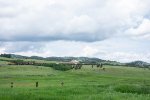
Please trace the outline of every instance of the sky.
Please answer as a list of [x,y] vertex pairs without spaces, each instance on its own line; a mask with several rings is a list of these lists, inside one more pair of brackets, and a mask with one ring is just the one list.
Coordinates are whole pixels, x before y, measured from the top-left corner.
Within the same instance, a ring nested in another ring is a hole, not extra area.
[[44,57],[57,56],[65,57],[63,56],[69,56],[82,57],[80,56],[89,57],[96,57],[101,59],[118,61],[123,62],[127,62],[139,60],[150,62],[150,0],[0,0],[0,53],[7,53],[18,54],[28,56],[40,56]]

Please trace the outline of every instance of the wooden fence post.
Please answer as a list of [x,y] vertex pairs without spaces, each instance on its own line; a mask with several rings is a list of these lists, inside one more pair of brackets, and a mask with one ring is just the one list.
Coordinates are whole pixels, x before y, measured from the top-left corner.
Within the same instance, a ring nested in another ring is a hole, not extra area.
[[38,87],[38,82],[36,82],[36,87]]
[[11,88],[13,88],[13,82],[11,82]]
[[64,82],[61,82],[62,87],[64,84]]

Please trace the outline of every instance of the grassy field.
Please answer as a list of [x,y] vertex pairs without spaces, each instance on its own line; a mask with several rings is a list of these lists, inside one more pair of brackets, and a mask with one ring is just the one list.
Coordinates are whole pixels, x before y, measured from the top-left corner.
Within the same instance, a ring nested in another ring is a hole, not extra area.
[[[7,65],[7,62],[1,61],[0,62],[1,66],[0,67],[0,100],[150,100],[150,70],[146,69],[137,68],[129,67],[107,66],[103,66],[107,69],[105,71],[101,69],[97,69],[96,67],[92,68],[90,67],[92,66],[83,66],[80,70],[58,71],[48,67],[36,66],[30,66],[22,65],[24,66],[17,65],[19,66],[13,65]],[[36,89],[35,84],[37,81],[39,85]],[[13,82],[13,88],[11,88],[11,82]],[[63,81],[64,85],[62,86],[61,84]]]

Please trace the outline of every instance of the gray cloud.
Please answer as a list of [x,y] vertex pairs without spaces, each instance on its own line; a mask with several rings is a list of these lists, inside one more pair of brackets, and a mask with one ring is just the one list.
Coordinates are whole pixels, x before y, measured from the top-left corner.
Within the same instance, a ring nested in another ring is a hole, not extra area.
[[0,0],[1,4],[0,5],[1,10],[0,11],[0,41],[52,41],[59,40],[80,41],[91,42],[96,41],[100,41],[116,35],[121,34],[125,31],[135,26],[145,18],[141,18],[147,15],[149,10],[149,1],[147,0],[139,1],[141,0],[116,0],[118,1],[112,0],[80,0],[80,2],[75,0],[70,1],[68,0],[43,0],[41,3],[41,0],[22,0],[24,1],[16,0]]
[[62,34],[48,35],[44,36],[32,35],[33,34],[29,35],[27,34],[26,36],[25,34],[23,35],[11,36],[11,38],[6,37],[4,38],[5,37],[0,37],[0,40],[4,42],[8,42],[6,41],[12,42],[21,41],[28,42],[26,41],[35,42],[40,42],[44,41],[42,42],[46,41],[44,42],[49,41],[63,40],[74,41],[80,41],[93,42],[106,39],[107,37],[108,36],[103,36],[103,35],[99,37],[100,36],[85,34],[87,33],[80,33],[65,35],[63,35],[63,32]]
[[45,46],[44,45],[43,43],[29,42],[1,42],[0,44],[0,48],[5,48],[4,51],[4,52],[9,53],[24,52],[32,51],[33,52],[39,52],[43,50],[41,49]]
[[46,42],[7,42],[1,43],[0,48],[0,53],[4,53],[4,52],[8,53],[12,53],[19,54],[27,56],[31,56],[33,55],[46,57],[49,56],[74,56],[78,57],[80,56],[93,57],[97,57],[102,59],[111,60],[115,60],[123,62],[125,62],[137,60],[143,60],[149,62],[150,62],[150,58],[149,60],[150,54],[149,50],[150,52],[149,42],[147,41],[141,42],[143,41],[134,41],[130,39],[122,38],[123,39],[118,38],[115,38],[111,39],[107,39],[103,41],[89,43],[85,42],[66,41],[62,41]]
[[0,0],[0,53],[13,53],[30,56],[34,55],[46,57],[47,56],[80,56],[97,57],[105,59],[122,61],[143,60],[150,62],[149,59],[150,55],[149,51],[150,51],[149,43],[150,37],[150,13],[150,1],[148,0],[84,0],[34,0]]

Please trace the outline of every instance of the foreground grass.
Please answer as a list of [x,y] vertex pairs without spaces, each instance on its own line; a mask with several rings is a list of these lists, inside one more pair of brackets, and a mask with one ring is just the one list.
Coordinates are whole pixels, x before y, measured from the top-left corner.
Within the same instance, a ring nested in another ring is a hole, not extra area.
[[[123,67],[109,66],[105,66],[106,70],[106,71],[100,70],[102,69],[97,69],[96,67],[92,69],[90,66],[85,66],[80,70],[72,70],[63,72],[61,71],[57,71],[47,67],[31,66],[3,66],[1,67],[0,68],[0,100],[71,100],[125,100],[149,100],[150,98],[150,70],[146,70],[138,68]],[[37,89],[35,86],[35,82],[39,81],[39,86]],[[10,83],[14,81],[14,87],[10,89]],[[61,86],[61,82],[64,82],[64,86]]]

